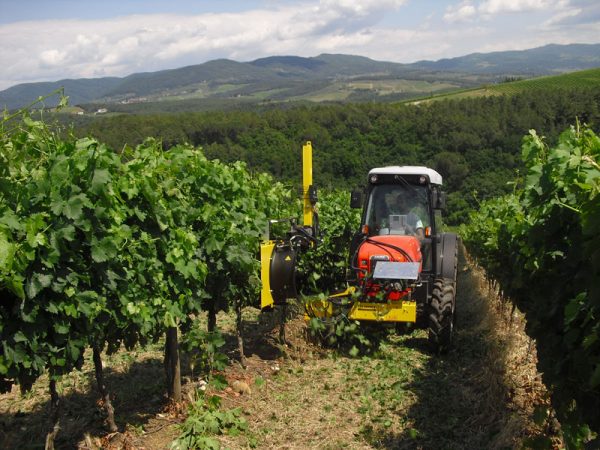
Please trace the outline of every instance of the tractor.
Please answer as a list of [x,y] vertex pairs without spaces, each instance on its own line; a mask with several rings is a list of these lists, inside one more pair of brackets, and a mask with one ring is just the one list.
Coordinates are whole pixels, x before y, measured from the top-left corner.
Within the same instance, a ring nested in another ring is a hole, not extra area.
[[[350,319],[365,323],[393,324],[398,327],[414,324],[425,326],[429,331],[429,341],[436,352],[445,352],[451,344],[455,318],[455,300],[458,244],[456,233],[441,232],[441,214],[445,206],[446,195],[442,190],[442,177],[436,170],[420,166],[390,166],[369,170],[366,188],[352,192],[350,207],[362,209],[361,224],[350,243],[348,287],[345,291],[328,296],[325,300],[307,303],[306,316],[326,319],[342,313]],[[261,296],[262,309],[285,303],[288,298],[296,297],[295,270],[297,251],[318,243],[318,219],[315,208],[317,197],[312,181],[312,159],[305,154],[303,194],[304,204],[304,226],[293,224],[285,240],[263,242],[261,251],[263,290]]]

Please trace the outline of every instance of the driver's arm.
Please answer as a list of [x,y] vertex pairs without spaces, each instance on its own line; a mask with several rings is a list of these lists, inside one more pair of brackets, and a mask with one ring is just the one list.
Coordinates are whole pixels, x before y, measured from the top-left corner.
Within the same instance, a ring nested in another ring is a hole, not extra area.
[[417,217],[417,219],[414,232],[416,236],[419,240],[421,240],[425,237],[423,224],[421,219]]

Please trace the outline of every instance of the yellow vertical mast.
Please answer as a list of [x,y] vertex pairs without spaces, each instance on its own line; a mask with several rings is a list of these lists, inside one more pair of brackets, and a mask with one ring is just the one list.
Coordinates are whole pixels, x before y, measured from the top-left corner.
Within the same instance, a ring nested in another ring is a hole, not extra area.
[[310,200],[310,188],[313,183],[312,156],[312,145],[310,141],[307,141],[303,148],[303,225],[306,227],[313,227],[313,206]]

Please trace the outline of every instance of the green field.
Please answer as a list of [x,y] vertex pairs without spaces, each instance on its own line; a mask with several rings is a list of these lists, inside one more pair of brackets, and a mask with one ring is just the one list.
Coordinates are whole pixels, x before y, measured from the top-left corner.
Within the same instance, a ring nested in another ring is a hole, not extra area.
[[293,97],[292,100],[306,100],[315,102],[330,101],[344,101],[349,100],[352,95],[361,94],[368,94],[374,99],[380,97],[397,94],[412,95],[416,96],[455,89],[459,86],[446,82],[432,82],[421,80],[391,79],[374,80],[366,79],[361,80],[343,81],[336,82],[319,90],[299,96]]
[[520,92],[525,89],[546,89],[550,88],[563,89],[574,89],[579,88],[592,87],[600,85],[600,68],[553,76],[542,77],[528,80],[524,80],[499,84],[489,88],[494,92],[506,94],[512,94]]
[[443,99],[453,99],[468,98],[498,95],[514,95],[525,91],[541,89],[574,89],[600,86],[600,68],[586,70],[552,76],[541,77],[530,79],[499,83],[492,85],[485,85],[481,87],[470,89],[466,89],[432,96],[415,100],[411,100],[406,103],[413,103],[413,104]]

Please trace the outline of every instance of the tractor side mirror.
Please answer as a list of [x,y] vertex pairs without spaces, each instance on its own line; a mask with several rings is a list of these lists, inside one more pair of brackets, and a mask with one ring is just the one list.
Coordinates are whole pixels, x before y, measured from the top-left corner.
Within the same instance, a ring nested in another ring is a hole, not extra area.
[[446,192],[434,190],[432,194],[432,198],[433,208],[436,209],[445,210],[446,208]]
[[363,200],[363,192],[360,190],[353,190],[351,193],[351,200],[350,204],[351,208],[355,209],[362,208]]

